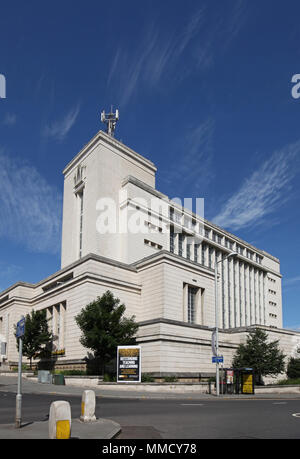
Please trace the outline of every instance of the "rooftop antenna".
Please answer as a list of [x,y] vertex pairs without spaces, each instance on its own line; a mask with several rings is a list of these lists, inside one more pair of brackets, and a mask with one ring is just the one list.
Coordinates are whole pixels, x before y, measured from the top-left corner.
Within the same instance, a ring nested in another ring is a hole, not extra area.
[[111,105],[111,109],[110,113],[106,114],[105,111],[102,111],[101,114],[101,121],[107,125],[106,130],[106,131],[110,136],[114,137],[115,127],[116,129],[116,124],[119,119],[119,110],[115,110],[117,111],[114,113],[113,112],[113,108]]

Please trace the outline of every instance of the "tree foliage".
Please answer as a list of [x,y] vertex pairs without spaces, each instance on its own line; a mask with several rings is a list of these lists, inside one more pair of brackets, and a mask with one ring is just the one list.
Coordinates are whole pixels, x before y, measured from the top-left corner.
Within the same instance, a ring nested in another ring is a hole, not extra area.
[[248,334],[245,344],[240,344],[233,359],[232,366],[235,368],[249,367],[253,368],[257,378],[261,382],[263,376],[277,375],[284,372],[285,368],[284,360],[285,356],[278,346],[279,344],[279,340],[268,342],[268,335],[264,330],[257,328]]
[[[32,368],[32,359],[47,357],[51,355],[52,340],[53,338],[52,333],[48,329],[48,321],[46,317],[46,310],[36,311],[32,310],[31,313],[26,315],[25,320],[25,331],[21,341],[23,341],[22,350],[23,355],[29,358],[30,362],[30,368]],[[17,338],[17,347],[19,351],[19,341]],[[15,326],[15,337],[16,335],[16,324]]]
[[113,295],[109,290],[100,297],[86,306],[75,318],[78,325],[82,332],[80,339],[80,343],[86,348],[91,349],[94,353],[94,357],[99,359],[101,363],[101,370],[104,371],[104,366],[116,356],[117,346],[122,345],[128,345],[135,344],[136,341],[134,337],[138,329],[138,324],[134,321],[135,317],[127,318],[123,316],[126,308],[124,304],[120,304],[120,300]]
[[287,377],[290,379],[295,379],[300,378],[300,358],[295,358],[291,357],[288,363],[287,368]]

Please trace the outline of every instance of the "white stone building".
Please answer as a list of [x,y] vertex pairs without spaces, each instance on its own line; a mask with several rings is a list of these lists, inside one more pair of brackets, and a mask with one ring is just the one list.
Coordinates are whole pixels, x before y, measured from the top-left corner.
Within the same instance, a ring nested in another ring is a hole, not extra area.
[[[239,343],[244,342],[250,327],[260,326],[267,330],[271,339],[279,339],[281,347],[289,357],[295,351],[300,341],[300,334],[282,328],[282,301],[280,263],[277,258],[252,246],[187,209],[183,208],[155,189],[156,168],[153,163],[104,132],[100,130],[65,168],[61,260],[61,270],[36,284],[18,282],[0,294],[0,359],[10,365],[17,362],[18,358],[13,324],[33,309],[46,309],[55,338],[53,345],[57,353],[57,365],[74,367],[82,365],[88,350],[83,348],[79,341],[80,332],[74,318],[86,305],[108,290],[126,304],[126,315],[134,315],[139,323],[138,341],[142,348],[142,371],[163,375],[175,374],[184,377],[194,377],[214,372],[215,366],[212,362],[211,338],[215,323],[214,285],[215,280],[214,267],[217,260],[219,268],[219,332],[220,352],[224,357],[224,366],[230,366],[232,357]],[[236,257],[222,261],[232,250],[238,253]]]

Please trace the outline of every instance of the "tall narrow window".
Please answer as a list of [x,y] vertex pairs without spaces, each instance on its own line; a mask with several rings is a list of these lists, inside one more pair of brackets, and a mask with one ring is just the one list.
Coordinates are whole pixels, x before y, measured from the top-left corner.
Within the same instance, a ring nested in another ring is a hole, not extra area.
[[82,192],[78,194],[79,202],[79,258],[83,257],[82,256],[82,239],[83,221],[83,192]]
[[194,287],[188,286],[188,311],[187,309],[188,321],[190,323],[195,323],[196,313],[196,299],[197,291],[198,289]]
[[174,253],[175,249],[175,238],[174,229],[171,225],[170,230],[170,252]]
[[194,260],[197,264],[198,262],[198,253],[199,247],[200,245],[195,243],[194,246]]
[[178,249],[178,253],[181,257],[183,254],[183,243],[184,237],[182,233],[179,233],[179,240]]
[[189,259],[190,261],[191,255],[191,244],[189,243],[187,243],[187,259]]
[[205,265],[206,265],[206,244],[204,243],[202,243],[202,264]]
[[209,263],[209,268],[212,268],[212,262],[213,250],[215,250],[211,247],[209,247],[209,261],[208,265]]

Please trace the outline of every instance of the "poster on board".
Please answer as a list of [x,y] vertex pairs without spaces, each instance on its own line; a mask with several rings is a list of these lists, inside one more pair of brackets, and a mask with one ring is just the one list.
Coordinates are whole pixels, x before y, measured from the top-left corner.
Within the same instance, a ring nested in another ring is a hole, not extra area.
[[117,351],[117,382],[128,382],[137,383],[141,382],[141,346],[118,346]]

